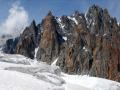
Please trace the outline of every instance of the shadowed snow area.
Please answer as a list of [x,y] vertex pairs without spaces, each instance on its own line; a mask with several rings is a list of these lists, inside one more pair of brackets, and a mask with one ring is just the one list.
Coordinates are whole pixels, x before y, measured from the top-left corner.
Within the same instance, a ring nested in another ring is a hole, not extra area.
[[84,75],[85,76],[77,75],[68,75],[64,73],[63,74],[57,65],[56,67],[56,63],[58,59],[57,57],[51,65],[47,65],[47,64],[42,62],[38,62],[35,60],[30,59],[25,57],[21,55],[15,55],[3,54],[1,51],[0,56],[0,90],[120,90],[120,84],[116,82],[104,79],[99,78],[91,77]]

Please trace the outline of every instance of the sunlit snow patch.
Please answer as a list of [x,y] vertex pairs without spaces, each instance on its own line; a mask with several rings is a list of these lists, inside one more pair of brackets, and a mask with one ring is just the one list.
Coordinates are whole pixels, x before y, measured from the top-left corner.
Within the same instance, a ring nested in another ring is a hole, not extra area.
[[114,81],[109,80],[95,77],[91,77],[86,75],[82,76],[80,75],[71,75],[65,74],[63,73],[62,77],[66,82],[66,83],[65,87],[69,89],[65,89],[68,90],[120,90],[120,83],[118,83]]
[[59,58],[56,58],[51,65],[52,66],[56,66],[56,64]]
[[36,57],[39,47],[37,48],[35,48],[35,53],[34,57],[36,58]]
[[75,24],[78,24],[78,21],[74,18],[76,17],[72,17],[68,16],[69,19],[75,22]]
[[84,45],[83,50],[85,50],[87,53],[88,50]]
[[67,37],[63,36],[62,38],[66,41],[67,41]]
[[61,29],[64,29],[65,25],[63,23],[62,25],[61,18],[58,18],[57,21]]

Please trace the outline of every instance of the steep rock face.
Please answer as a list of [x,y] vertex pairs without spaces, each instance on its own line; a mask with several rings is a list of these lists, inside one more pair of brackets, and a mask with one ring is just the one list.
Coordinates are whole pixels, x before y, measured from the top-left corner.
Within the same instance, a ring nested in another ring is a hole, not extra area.
[[[115,19],[113,19],[111,23],[111,27],[112,27],[110,32],[108,32],[109,34],[104,35],[100,37],[99,42],[100,43],[96,42],[96,44],[100,45],[98,46],[96,46],[96,47],[93,52],[94,52],[93,59],[94,57],[94,61],[93,66],[91,70],[91,75],[102,77],[114,80],[120,81],[120,75],[119,68],[120,70],[119,64],[120,66],[119,62],[120,60],[119,56],[120,58],[120,46],[119,48],[120,40],[119,28],[118,26]],[[98,41],[98,40],[99,39],[95,40]]]
[[87,15],[86,13],[87,24],[90,32],[96,34],[103,34],[103,12],[102,8],[101,8],[97,6],[93,5],[93,6],[89,8]]
[[75,23],[70,19],[69,20],[68,16],[63,15],[62,17],[58,18],[57,17],[57,21],[59,25],[60,29],[57,30],[61,35],[68,36],[73,32],[74,27]]
[[[119,56],[120,56],[119,50],[120,52],[119,45],[119,41],[120,43],[119,38],[120,40],[119,31],[120,33],[119,29],[119,25],[118,27],[116,19],[111,18],[109,15],[107,10],[106,9],[102,10],[99,11],[98,7],[97,6],[93,6],[92,9],[94,10],[99,13],[98,16],[100,15],[99,19],[94,19],[98,22],[93,23],[95,24],[92,26],[96,28],[92,30],[96,30],[96,37],[94,37],[95,39],[95,48],[94,46],[92,53],[93,51],[93,63],[90,73],[91,75],[101,77],[110,79],[120,81],[119,65],[118,63],[120,60]],[[96,10],[97,7],[97,11]],[[91,27],[90,28],[91,30]]]
[[106,78],[118,81],[120,81],[120,46],[119,48],[120,42],[120,26],[118,26],[116,19],[109,16],[107,9],[104,9],[104,10],[95,5],[94,5],[87,11],[89,12],[85,15],[86,21],[83,16],[81,19],[78,19],[78,23],[75,27],[74,31],[71,36],[70,40],[68,40],[65,46],[65,50],[60,54],[60,57],[57,63],[63,71],[72,74],[90,74],[90,75],[99,77]]
[[33,59],[34,57],[34,52],[35,54],[34,50],[35,52],[35,47],[37,46],[39,42],[38,41],[38,29],[35,23],[35,21],[33,21],[30,26],[31,27],[26,27],[26,28],[21,35],[17,45],[16,48],[16,52],[17,54],[21,54],[25,56],[29,57]]
[[43,33],[41,37],[41,43],[40,41],[39,49],[37,53],[37,59],[41,61],[47,62],[49,65],[52,61],[52,60],[56,58],[57,57],[58,57],[60,50],[60,46],[62,38],[58,33],[57,30],[58,26],[57,22],[55,18],[50,11],[47,16],[45,18],[42,23],[43,23]]
[[[64,15],[58,18],[58,16],[56,19],[58,23],[60,28],[57,30],[58,32],[59,33],[63,36],[67,36],[68,38],[68,40],[71,36],[73,32],[74,34],[74,29],[77,24],[80,23],[81,23],[82,20],[81,19],[85,19],[83,14],[82,14],[77,11],[75,11],[72,15],[68,16]],[[84,21],[85,21],[86,20],[84,20]]]
[[[65,46],[65,50],[60,54],[59,62],[58,60],[57,65],[59,65],[62,69],[63,71],[68,73],[71,74],[77,73],[78,74],[87,74],[91,66],[90,62],[91,63],[92,62],[91,57],[92,57],[91,54],[92,53],[87,50],[88,45],[86,43],[86,39],[88,32],[86,26],[85,28],[86,24],[85,22],[84,24],[84,20],[82,20],[80,21],[82,22],[77,25],[76,26],[74,29],[74,33],[72,33],[72,36],[70,40],[69,39]],[[65,54],[64,55],[64,56],[61,55]]]
[[19,37],[14,38],[16,39],[8,39],[6,42],[6,43],[3,48],[3,51],[8,54],[15,54],[15,49],[17,44],[19,40]]

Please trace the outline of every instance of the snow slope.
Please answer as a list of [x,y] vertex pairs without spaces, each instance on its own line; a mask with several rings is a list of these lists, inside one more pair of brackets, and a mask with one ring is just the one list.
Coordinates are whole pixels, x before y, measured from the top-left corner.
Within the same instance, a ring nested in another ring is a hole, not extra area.
[[[79,90],[79,87],[83,87],[87,89],[84,90],[120,90],[120,83],[117,83],[117,82],[104,79],[95,77],[90,77],[86,75],[82,76],[78,75],[71,75],[63,74],[63,77],[62,77],[66,82],[66,88],[70,88],[66,90]],[[81,90],[83,90],[82,88]]]
[[52,85],[50,85],[50,84],[43,81],[44,80],[39,80],[28,74],[28,75],[23,73],[12,71],[4,70],[0,70],[0,76],[1,74],[0,78],[0,82],[1,80],[0,85],[0,90],[40,90],[41,87],[43,88],[41,90],[49,90],[50,89]]
[[39,62],[35,61],[37,60],[32,60],[21,55],[15,55],[3,54],[1,51],[0,56],[0,90],[120,90],[120,83],[104,79],[94,77],[90,77],[85,75],[84,76],[76,75],[70,75],[63,73],[61,73],[61,70],[56,65],[58,58],[56,58],[54,62],[50,65],[45,64],[47,63]]

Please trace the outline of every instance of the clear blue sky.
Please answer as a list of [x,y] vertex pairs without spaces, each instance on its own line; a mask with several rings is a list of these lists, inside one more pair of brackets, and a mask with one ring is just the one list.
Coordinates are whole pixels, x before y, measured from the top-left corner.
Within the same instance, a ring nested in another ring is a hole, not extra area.
[[54,14],[55,15],[60,16],[64,14],[65,15],[70,15],[74,10],[78,10],[83,13],[88,9],[91,5],[96,4],[103,8],[107,8],[110,14],[115,17],[120,21],[120,0],[0,0],[0,23],[6,19],[7,17],[9,12],[8,12],[12,5],[15,1],[19,1],[21,3],[20,5],[28,12],[29,18],[29,22],[31,22],[33,18],[34,19],[37,21],[38,24],[40,22],[42,18],[46,15],[49,10],[52,10]]

